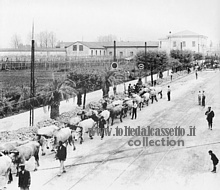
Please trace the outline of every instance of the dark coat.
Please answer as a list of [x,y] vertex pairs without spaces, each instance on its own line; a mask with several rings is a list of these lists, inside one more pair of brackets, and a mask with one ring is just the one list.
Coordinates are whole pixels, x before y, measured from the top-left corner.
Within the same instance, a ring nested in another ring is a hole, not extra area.
[[107,102],[105,101],[102,105],[104,110],[105,109],[107,108]]
[[67,154],[66,147],[62,145],[63,146],[60,146],[58,147],[56,157],[60,160],[65,161],[66,159]]
[[208,111],[204,114],[207,115],[207,120],[208,122],[212,122],[214,116],[214,112],[212,111],[208,112],[210,111]]
[[18,184],[19,187],[21,187],[25,188],[30,186],[31,181],[30,172],[26,170],[25,169],[23,174],[21,170],[19,173]]
[[212,153],[211,156],[211,160],[212,160],[214,165],[217,165],[219,161],[215,154]]
[[107,122],[103,119],[100,119],[99,122],[99,128],[104,128],[104,126],[106,123]]

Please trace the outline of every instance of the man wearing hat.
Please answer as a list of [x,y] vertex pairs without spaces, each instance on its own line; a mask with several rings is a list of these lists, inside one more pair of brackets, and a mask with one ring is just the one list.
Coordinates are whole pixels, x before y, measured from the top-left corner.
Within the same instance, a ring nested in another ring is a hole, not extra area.
[[216,165],[217,165],[219,161],[215,154],[210,150],[209,149],[209,153],[208,151],[209,155],[211,155],[211,159],[213,162],[213,169],[214,170],[210,171],[216,173]]
[[205,112],[205,115],[207,115],[207,118],[206,118],[208,122],[208,125],[209,129],[213,130],[212,129],[212,125],[213,121],[214,113],[211,109],[211,107],[208,107],[208,111]]
[[61,174],[66,172],[64,164],[65,159],[66,161],[67,152],[66,148],[63,144],[62,141],[59,141],[59,146],[57,150],[56,158],[59,159],[60,163],[60,171],[58,175],[59,176],[61,176]]
[[18,187],[20,187],[20,190],[29,190],[29,189],[31,182],[30,172],[25,169],[25,164],[20,164],[20,167],[21,171],[19,172],[18,179]]

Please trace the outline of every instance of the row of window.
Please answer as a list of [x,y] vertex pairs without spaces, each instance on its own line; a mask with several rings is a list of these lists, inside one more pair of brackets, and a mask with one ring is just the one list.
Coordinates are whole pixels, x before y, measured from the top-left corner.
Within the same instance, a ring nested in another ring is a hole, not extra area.
[[[123,55],[123,52],[120,52],[120,57],[124,56]],[[130,52],[130,56],[133,56],[133,52]],[[109,55],[112,56],[112,52],[109,52]]]
[[[94,53],[93,52],[95,51],[95,56],[96,55],[98,55],[98,50],[94,50],[94,51],[92,50],[91,49],[91,54],[93,57]],[[102,55],[101,50],[100,51],[100,55]],[[103,55],[105,55],[105,51],[104,50]]]
[[[177,42],[175,41],[173,41],[173,47],[177,47]],[[182,47],[186,47],[186,42],[184,41],[182,42],[180,43],[182,43]],[[192,47],[195,47],[196,46],[196,42],[194,41],[192,41]]]

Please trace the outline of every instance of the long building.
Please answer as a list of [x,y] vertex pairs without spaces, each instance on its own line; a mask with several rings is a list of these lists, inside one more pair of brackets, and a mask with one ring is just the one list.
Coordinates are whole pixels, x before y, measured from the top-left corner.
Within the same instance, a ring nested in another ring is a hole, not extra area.
[[[99,56],[106,57],[112,57],[114,54],[114,43],[112,42],[88,42],[78,41],[76,42],[63,42],[59,44],[56,48],[36,48],[35,50],[35,54],[36,56],[49,57],[54,56],[54,57],[58,56],[67,57],[101,57]],[[144,51],[145,49],[145,42],[116,42],[116,54],[115,56],[119,58],[123,58],[135,56],[139,51]],[[26,48],[24,49],[0,49],[0,57],[5,57],[9,56],[9,57],[13,56],[17,57],[24,56],[30,56],[30,54],[31,50]],[[147,42],[147,51],[158,51],[159,43],[156,41],[151,41]]]

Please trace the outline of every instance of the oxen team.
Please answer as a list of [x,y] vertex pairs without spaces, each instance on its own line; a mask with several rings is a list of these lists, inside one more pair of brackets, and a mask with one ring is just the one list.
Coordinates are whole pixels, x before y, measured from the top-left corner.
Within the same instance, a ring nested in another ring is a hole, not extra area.
[[11,172],[11,166],[15,165],[18,173],[19,164],[23,164],[27,161],[33,156],[35,160],[35,171],[39,165],[39,151],[41,146],[41,151],[42,155],[46,155],[45,150],[51,148],[51,152],[52,151],[56,150],[59,141],[73,146],[73,150],[77,149],[76,148],[74,142],[79,139],[81,145],[84,140],[86,134],[88,134],[91,139],[93,138],[89,130],[97,128],[99,123],[100,118],[105,118],[108,128],[111,118],[111,125],[113,125],[115,120],[119,115],[120,122],[122,122],[122,119],[132,112],[133,103],[135,100],[140,110],[145,105],[149,106],[149,100],[152,99],[153,104],[153,98],[159,94],[162,99],[162,87],[153,87],[147,88],[143,86],[140,90],[138,94],[132,93],[129,98],[128,96],[122,100],[116,100],[104,99],[105,103],[108,102],[107,106],[103,106],[103,110],[96,110],[82,111],[78,113],[76,117],[71,118],[68,123],[64,123],[60,126],[53,125],[45,127],[39,129],[36,136],[33,140],[27,141],[20,141],[8,142],[0,145],[0,177],[4,175],[6,183],[5,185],[13,180]]

